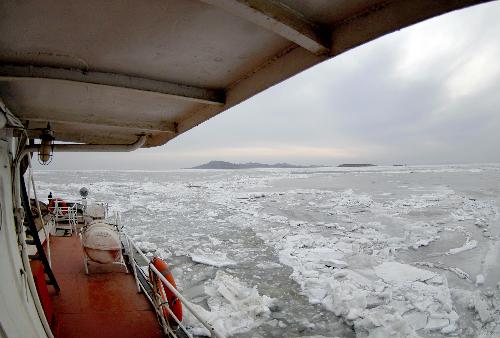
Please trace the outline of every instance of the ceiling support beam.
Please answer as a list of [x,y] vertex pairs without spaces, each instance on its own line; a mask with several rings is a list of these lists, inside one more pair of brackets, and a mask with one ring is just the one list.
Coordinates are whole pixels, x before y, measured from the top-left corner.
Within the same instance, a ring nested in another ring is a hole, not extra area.
[[[379,6],[374,6],[364,12],[336,24],[331,31],[331,50],[330,55],[314,55],[302,48],[295,47],[285,51],[275,57],[269,62],[238,82],[226,90],[226,103],[225,107],[207,106],[192,112],[185,118],[179,121],[179,134],[183,133],[200,124],[223,111],[292,76],[303,70],[307,69],[320,62],[343,53],[348,50],[396,30],[401,29],[417,22],[458,9],[484,2],[488,2],[490,0],[443,0],[439,1],[431,0],[410,1],[406,0],[383,1]],[[210,3],[240,2],[243,0],[201,0]]]
[[328,30],[323,30],[301,17],[292,10],[276,1],[264,0],[201,0],[204,2],[217,7],[275,33],[288,40],[291,41],[316,55],[325,55],[329,53],[329,37]]
[[391,1],[386,1],[365,10],[366,11],[336,24],[331,33],[331,57],[336,56],[347,51],[384,35],[439,15],[477,4],[492,1],[490,0],[420,0],[416,1],[400,0],[393,0]]
[[146,92],[150,92],[170,96],[174,98],[214,105],[223,105],[225,102],[225,93],[221,90],[216,90],[196,87],[163,81],[154,80],[138,77],[119,74],[102,72],[84,71],[77,69],[20,65],[0,65],[0,81],[8,81],[37,78],[38,79],[47,79],[67,81],[92,84],[131,89]]
[[18,117],[22,120],[36,122],[47,122],[59,124],[70,124],[75,125],[81,124],[91,126],[99,126],[108,127],[127,128],[137,130],[152,132],[159,132],[177,134],[177,123],[173,122],[155,122],[133,121],[120,121],[109,119],[103,119],[99,117],[93,117],[89,119],[82,118],[81,116],[73,118],[45,118],[37,116],[26,116],[22,115]]

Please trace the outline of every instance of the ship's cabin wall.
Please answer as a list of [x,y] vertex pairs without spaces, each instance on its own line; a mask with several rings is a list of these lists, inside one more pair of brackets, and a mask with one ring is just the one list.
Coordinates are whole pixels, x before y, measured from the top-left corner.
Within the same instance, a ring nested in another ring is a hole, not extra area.
[[27,281],[27,274],[31,274],[29,267],[23,267],[14,217],[14,210],[13,183],[19,185],[19,181],[13,182],[14,155],[17,143],[17,139],[9,135],[9,131],[5,129],[0,129],[0,254],[0,337],[47,337],[37,312]]

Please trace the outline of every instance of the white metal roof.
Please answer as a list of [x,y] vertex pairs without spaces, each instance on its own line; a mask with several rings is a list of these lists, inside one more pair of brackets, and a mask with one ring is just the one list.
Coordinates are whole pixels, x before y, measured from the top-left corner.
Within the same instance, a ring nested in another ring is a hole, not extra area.
[[2,0],[0,4],[0,96],[13,113],[28,124],[33,138],[39,136],[40,130],[50,121],[57,140],[87,143],[133,143],[141,133],[148,135],[147,147],[160,145],[206,120],[265,89],[318,63],[385,34],[437,15],[485,1],[469,0],[279,0],[135,0],[129,1],[69,0]]

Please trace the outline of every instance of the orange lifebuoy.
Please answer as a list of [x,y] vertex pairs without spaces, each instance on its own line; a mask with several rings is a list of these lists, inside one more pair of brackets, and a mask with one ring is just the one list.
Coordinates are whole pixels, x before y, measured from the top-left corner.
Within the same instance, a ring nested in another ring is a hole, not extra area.
[[[179,321],[182,321],[182,303],[169,288],[165,286],[161,279],[152,271],[150,269],[149,273],[151,282],[156,289],[159,294],[161,298],[162,303],[167,303],[168,301],[168,306],[173,313]],[[168,265],[164,261],[157,257],[153,257],[151,262],[156,268],[169,282],[176,289],[176,284],[172,274],[169,269]],[[172,317],[168,310],[163,306],[162,307],[164,316],[168,321],[171,326],[177,326],[177,323]]]
[[48,206],[48,210],[53,213],[56,207],[56,202],[57,204],[57,206],[62,208],[61,213],[63,215],[65,215],[67,212],[67,205],[65,201],[59,198],[53,198],[55,199],[51,199]]

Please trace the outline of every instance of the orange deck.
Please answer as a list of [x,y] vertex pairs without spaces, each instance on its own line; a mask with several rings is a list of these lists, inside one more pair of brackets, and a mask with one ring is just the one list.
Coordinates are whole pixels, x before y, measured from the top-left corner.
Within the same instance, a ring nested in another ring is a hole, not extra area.
[[123,267],[115,265],[100,265],[96,263],[90,263],[88,276],[84,272],[82,250],[79,239],[74,235],[70,237],[51,237],[52,268],[62,291],[58,295],[49,287],[56,317],[56,338],[75,337],[109,338],[118,337],[122,338],[131,337],[163,337],[153,309],[143,294],[137,292],[135,281],[132,273],[126,274]]

